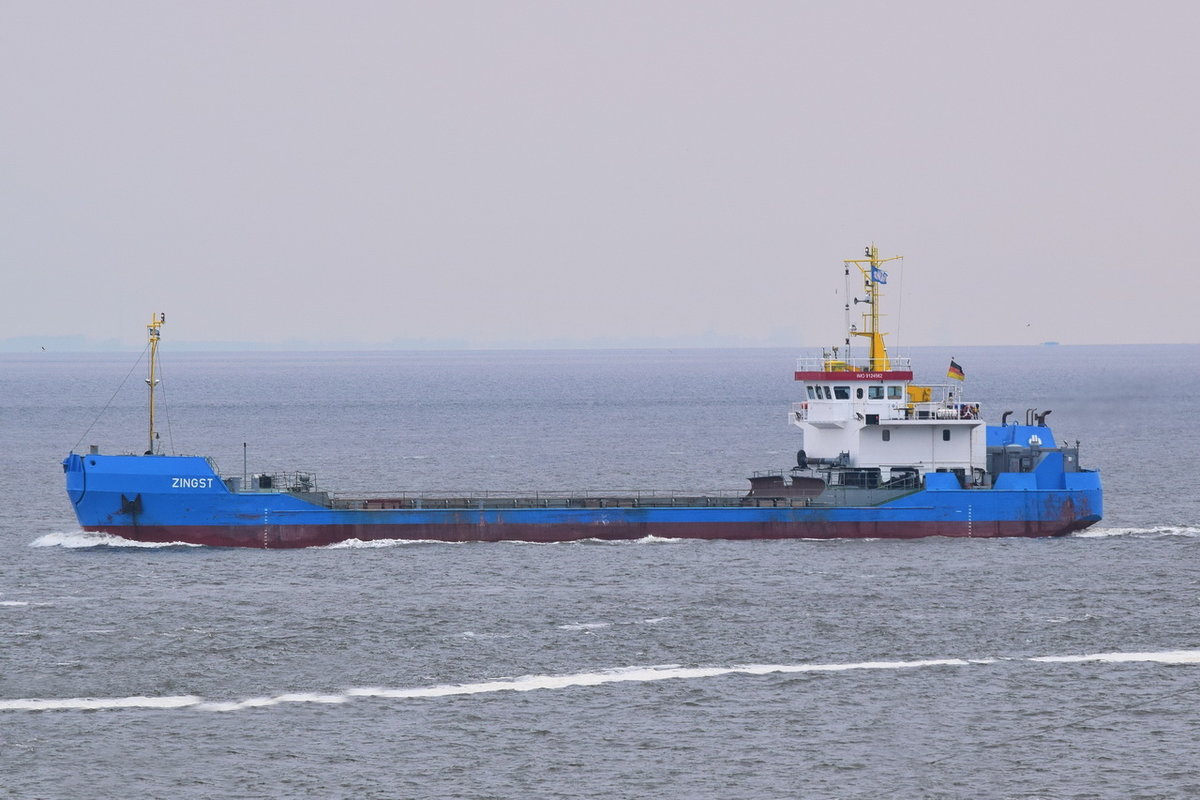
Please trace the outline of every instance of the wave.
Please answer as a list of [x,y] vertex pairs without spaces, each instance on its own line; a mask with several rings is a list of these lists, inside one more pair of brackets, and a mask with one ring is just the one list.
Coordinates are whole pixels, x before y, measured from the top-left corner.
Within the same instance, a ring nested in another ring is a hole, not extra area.
[[1149,528],[1116,527],[1110,528],[1090,528],[1071,535],[1075,538],[1139,537],[1156,538],[1177,536],[1184,537],[1200,537],[1200,528],[1189,526],[1158,526]]
[[[67,549],[105,548],[131,548],[154,549],[177,547],[203,547],[203,545],[178,541],[162,543],[136,541],[105,533],[76,530],[45,534],[29,543],[29,547],[59,547]],[[1092,528],[1073,534],[1073,538],[1141,537],[1146,538],[1187,537],[1200,537],[1200,528],[1187,526],[1161,526],[1148,528],[1115,527],[1111,528]],[[657,545],[698,543],[703,540],[651,536],[629,540],[615,540],[592,538],[563,542],[541,543],[517,541],[502,543],[516,546],[527,545],[543,546],[550,545]],[[422,545],[459,545],[468,543],[426,539],[389,539],[363,540],[355,538],[312,549],[374,549]],[[845,540],[803,539],[810,542],[837,543]],[[882,541],[877,539],[862,539],[857,541]]]
[[288,693],[269,697],[252,698],[238,701],[226,701],[222,702],[206,701],[201,701],[194,704],[199,710],[221,712],[237,711],[252,708],[263,708],[283,704],[307,703],[326,704],[338,704],[347,702],[353,697],[349,693],[341,694]]
[[755,664],[709,667],[685,667],[675,664],[625,667],[561,675],[530,675],[479,682],[408,688],[363,687],[332,694],[293,692],[229,701],[209,700],[193,695],[156,697],[28,699],[0,699],[0,711],[88,711],[130,709],[166,710],[187,709],[216,712],[229,712],[287,704],[340,704],[363,698],[400,700],[589,687],[618,683],[643,683],[667,680],[698,680],[733,675],[762,676],[776,674],[823,673],[875,670],[910,670],[934,667],[964,667],[1023,662],[1042,663],[1119,663],[1200,664],[1200,648],[1154,652],[1113,652],[1016,658],[992,657],[970,659],[958,658],[814,664]]
[[608,622],[572,623],[558,625],[557,628],[561,630],[572,631],[587,631],[618,626],[654,624],[658,624],[670,620],[670,616],[664,616],[645,619],[625,621]]
[[462,544],[464,543],[449,542],[427,539],[382,539],[364,540],[353,538],[312,549],[370,549],[399,547],[413,545],[427,545]]
[[[558,542],[535,542],[519,540],[503,541],[496,544],[518,547],[539,547],[562,546],[597,545],[664,544],[674,544],[698,542],[702,540],[660,537],[652,535],[636,539],[612,539],[590,538]],[[413,545],[450,545],[479,544],[474,542],[454,542],[432,539],[383,539],[363,540],[354,538],[319,547],[312,549],[365,549],[399,547]]]
[[105,533],[78,530],[65,532],[55,532],[43,535],[30,543],[30,547],[59,547],[71,549],[102,547],[117,548],[147,548],[151,549],[173,547],[201,547],[202,545],[180,542],[158,543],[135,541]]
[[466,631],[461,634],[463,639],[486,640],[500,640],[514,638],[512,634],[477,633],[472,631]]
[[1027,658],[1028,661],[1046,663],[1104,662],[1113,663],[1150,662],[1166,664],[1200,664],[1200,650],[1176,650],[1161,652],[1136,652],[1128,653],[1118,652],[1081,655],[1047,656]]
[[172,696],[158,697],[135,696],[120,698],[75,698],[53,699],[20,699],[0,701],[0,710],[52,711],[63,710],[107,710],[140,708],[145,709],[175,709],[195,706],[202,702],[201,698],[194,696]]

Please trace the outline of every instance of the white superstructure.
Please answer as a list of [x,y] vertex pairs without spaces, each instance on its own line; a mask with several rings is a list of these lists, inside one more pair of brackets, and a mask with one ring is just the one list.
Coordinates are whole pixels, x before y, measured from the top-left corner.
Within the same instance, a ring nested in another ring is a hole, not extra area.
[[[986,425],[980,418],[979,405],[962,399],[961,385],[914,385],[909,359],[890,359],[878,328],[880,288],[888,280],[880,265],[893,259],[880,259],[876,248],[870,247],[866,259],[845,261],[848,287],[851,264],[862,272],[866,297],[853,302],[866,304],[863,320],[864,330],[851,326],[844,345],[848,353],[852,335],[870,339],[870,356],[863,359],[838,358],[838,347],[818,358],[798,359],[795,379],[803,385],[803,400],[794,404],[788,420],[803,431],[803,448],[799,466],[851,468],[842,479],[864,485],[884,485],[895,480],[922,477],[929,472],[954,472],[964,486],[986,482]],[[951,374],[961,378],[961,370],[952,362]]]

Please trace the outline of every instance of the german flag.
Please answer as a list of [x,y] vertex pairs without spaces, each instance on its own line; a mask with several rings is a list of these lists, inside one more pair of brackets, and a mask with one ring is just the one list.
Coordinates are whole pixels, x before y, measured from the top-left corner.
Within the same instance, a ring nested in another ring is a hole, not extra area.
[[950,364],[947,375],[947,377],[956,379],[961,381],[965,380],[965,375],[960,365],[952,358]]

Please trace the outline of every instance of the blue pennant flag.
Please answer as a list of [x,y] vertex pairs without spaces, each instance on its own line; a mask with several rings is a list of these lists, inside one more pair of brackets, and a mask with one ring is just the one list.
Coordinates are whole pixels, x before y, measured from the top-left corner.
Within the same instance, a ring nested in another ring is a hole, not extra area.
[[871,272],[871,280],[880,284],[887,284],[888,273],[872,265]]

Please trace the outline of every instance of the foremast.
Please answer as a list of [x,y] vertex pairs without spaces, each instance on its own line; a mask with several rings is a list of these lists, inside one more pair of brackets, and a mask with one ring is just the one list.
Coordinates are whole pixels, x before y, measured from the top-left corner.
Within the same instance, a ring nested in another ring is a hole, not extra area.
[[160,336],[160,328],[165,322],[165,313],[152,314],[152,321],[147,325],[148,335],[149,361],[147,383],[149,392],[148,415],[148,425],[149,431],[147,455],[153,455],[155,451],[155,444],[158,437],[155,426],[155,389],[159,381],[157,377],[157,353]]

